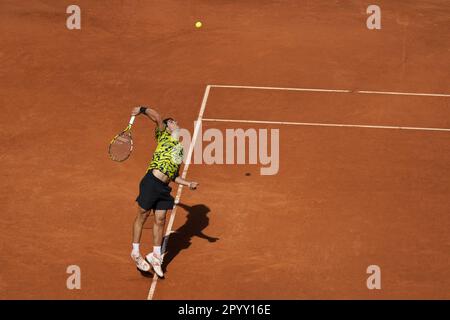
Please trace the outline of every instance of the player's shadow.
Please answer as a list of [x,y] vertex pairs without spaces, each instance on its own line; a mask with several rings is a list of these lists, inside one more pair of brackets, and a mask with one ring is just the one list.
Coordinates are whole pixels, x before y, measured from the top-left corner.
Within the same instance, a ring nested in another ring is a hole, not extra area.
[[169,236],[166,251],[164,258],[163,269],[165,271],[170,263],[181,251],[190,248],[192,237],[198,237],[206,240],[212,243],[220,239],[203,234],[203,230],[209,225],[209,220],[208,213],[211,211],[208,207],[202,204],[198,205],[190,206],[180,203],[177,205],[187,211],[186,222]]

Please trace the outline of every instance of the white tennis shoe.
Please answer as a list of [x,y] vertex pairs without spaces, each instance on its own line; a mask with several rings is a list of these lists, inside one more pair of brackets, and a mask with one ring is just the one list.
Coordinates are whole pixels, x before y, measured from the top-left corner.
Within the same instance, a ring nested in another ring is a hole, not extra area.
[[150,266],[148,262],[139,254],[136,254],[132,252],[131,255],[131,257],[136,264],[137,268],[142,271],[144,272],[148,272],[150,270]]
[[145,257],[150,264],[155,272],[159,277],[163,278],[164,276],[162,269],[162,261],[161,257],[158,257],[152,252]]

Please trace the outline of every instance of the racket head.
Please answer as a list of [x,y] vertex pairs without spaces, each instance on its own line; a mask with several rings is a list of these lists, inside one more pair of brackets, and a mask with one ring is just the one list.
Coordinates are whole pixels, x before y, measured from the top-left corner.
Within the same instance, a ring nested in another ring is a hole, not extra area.
[[133,143],[131,133],[128,129],[119,134],[114,137],[110,143],[108,150],[109,156],[111,160],[115,161],[120,162],[124,161],[129,158],[133,149]]

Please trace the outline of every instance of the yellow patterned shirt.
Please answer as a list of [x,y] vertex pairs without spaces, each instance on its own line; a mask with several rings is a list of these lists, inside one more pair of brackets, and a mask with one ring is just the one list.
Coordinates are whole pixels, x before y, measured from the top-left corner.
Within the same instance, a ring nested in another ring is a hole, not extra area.
[[157,126],[155,130],[155,135],[157,142],[157,146],[154,152],[153,157],[148,167],[148,171],[153,169],[157,169],[167,175],[171,180],[175,180],[175,179],[179,174],[179,169],[181,165],[183,158],[183,147],[181,143],[176,139],[172,137],[170,133],[166,130],[160,130]]

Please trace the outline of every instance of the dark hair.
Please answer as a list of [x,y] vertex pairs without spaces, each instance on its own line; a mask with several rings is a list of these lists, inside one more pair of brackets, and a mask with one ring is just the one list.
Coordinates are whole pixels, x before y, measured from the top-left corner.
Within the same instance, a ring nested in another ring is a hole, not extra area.
[[170,117],[169,118],[165,118],[163,121],[163,122],[167,128],[168,125],[168,121],[174,121],[174,119]]

